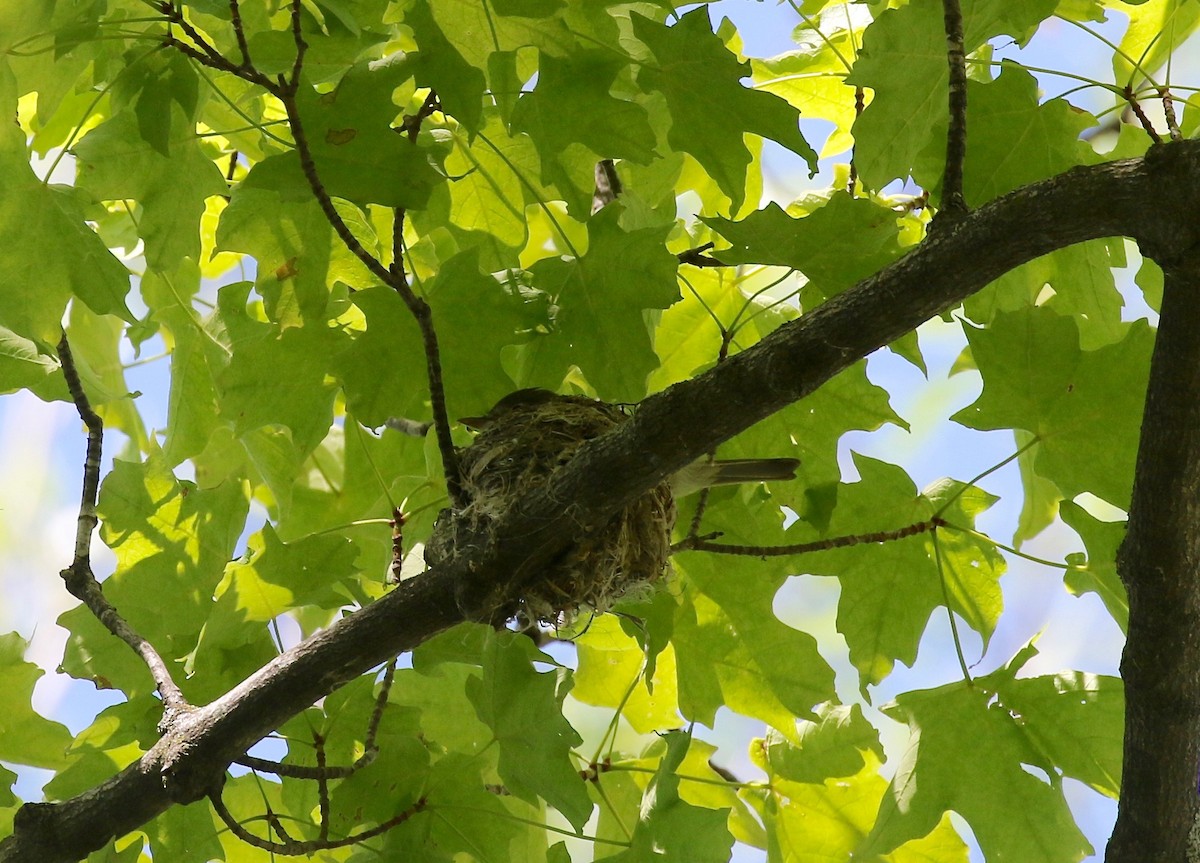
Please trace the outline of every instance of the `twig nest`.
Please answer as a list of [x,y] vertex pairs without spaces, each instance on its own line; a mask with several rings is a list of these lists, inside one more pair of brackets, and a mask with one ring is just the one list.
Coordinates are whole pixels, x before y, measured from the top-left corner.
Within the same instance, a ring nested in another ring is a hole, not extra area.
[[[578,396],[556,396],[542,403],[515,406],[490,419],[471,445],[460,452],[461,479],[469,503],[460,511],[442,510],[425,549],[425,560],[432,567],[468,549],[461,547],[473,536],[486,535],[519,497],[540,486],[573,457],[579,446],[626,420],[627,414],[613,405]],[[582,610],[606,611],[617,599],[650,585],[661,577],[669,560],[671,532],[676,518],[676,507],[668,483],[661,484],[616,514],[603,528],[579,540],[545,575],[528,584],[513,606],[495,610],[507,618],[522,612],[531,619],[556,624],[575,616]]]

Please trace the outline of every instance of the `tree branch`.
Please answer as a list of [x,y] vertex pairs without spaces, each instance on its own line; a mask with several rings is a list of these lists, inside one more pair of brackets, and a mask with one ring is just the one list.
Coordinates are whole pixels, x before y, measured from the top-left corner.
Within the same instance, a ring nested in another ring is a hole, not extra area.
[[949,74],[948,98],[949,120],[947,135],[946,160],[943,175],[941,213],[957,216],[966,213],[967,207],[963,190],[963,180],[966,151],[967,119],[967,83],[962,11],[958,0],[943,0]]
[[92,570],[90,558],[90,541],[98,523],[96,507],[98,493],[103,434],[103,422],[90,404],[82,385],[65,332],[57,348],[65,379],[76,408],[88,431],[83,483],[72,564],[60,572],[69,593],[84,603],[108,630],[127,644],[137,653],[149,670],[163,701],[165,710],[158,727],[161,734],[183,712],[191,709],[172,677],[166,664],[151,643],[135,632],[106,597]]
[[1107,849],[1107,863],[1153,860],[1187,861],[1188,841],[1200,811],[1196,782],[1200,762],[1200,497],[1200,255],[1195,246],[1182,259],[1161,261],[1166,276],[1159,325],[1152,360],[1127,532],[1118,554],[1118,571],[1129,594],[1128,633],[1120,669],[1126,692],[1126,728],[1121,797],[1115,829]]
[[543,486],[524,497],[501,520],[493,537],[463,546],[470,549],[448,564],[406,581],[373,605],[346,617],[271,662],[215,702],[189,713],[137,762],[98,787],[63,803],[28,805],[18,811],[14,835],[0,842],[0,863],[73,861],[149,820],[174,803],[196,800],[218,787],[226,765],[283,722],[335,688],[452,625],[498,606],[490,597],[513,595],[576,537],[714,446],[811,392],[845,368],[937,314],[951,308],[1008,270],[1055,249],[1098,237],[1132,236],[1148,255],[1170,260],[1170,251],[1192,247],[1200,231],[1193,216],[1200,208],[1200,142],[1187,141],[1153,149],[1143,158],[1079,168],[1016,191],[979,208],[925,242],[907,256],[707,372],[644,401],[635,415],[605,436],[589,442]]

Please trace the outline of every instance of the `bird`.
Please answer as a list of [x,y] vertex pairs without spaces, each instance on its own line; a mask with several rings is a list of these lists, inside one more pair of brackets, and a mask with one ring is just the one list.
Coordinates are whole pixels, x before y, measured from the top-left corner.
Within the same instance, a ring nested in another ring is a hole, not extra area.
[[[462,424],[477,431],[471,445],[458,450],[460,481],[465,494],[463,504],[441,510],[423,552],[427,565],[436,567],[479,543],[497,529],[512,506],[525,495],[547,483],[553,474],[572,459],[582,445],[622,424],[630,414],[624,407],[579,395],[560,395],[542,388],[527,388],[508,394],[483,415],[459,418]],[[592,527],[546,569],[523,585],[520,596],[485,597],[483,603],[494,602],[487,619],[506,620],[516,617],[556,625],[573,619],[584,610],[603,613],[622,597],[636,597],[664,576],[672,549],[671,538],[677,515],[676,498],[709,485],[794,478],[799,461],[793,458],[695,462],[625,506],[604,524]]]
[[[801,460],[793,458],[770,458],[717,460],[702,458],[681,469],[668,479],[673,497],[680,498],[713,486],[757,482],[794,480]],[[481,431],[512,417],[515,412],[540,411],[556,403],[576,403],[581,397],[560,395],[543,388],[526,388],[517,390],[503,397],[486,414],[460,418],[459,422],[470,428]]]

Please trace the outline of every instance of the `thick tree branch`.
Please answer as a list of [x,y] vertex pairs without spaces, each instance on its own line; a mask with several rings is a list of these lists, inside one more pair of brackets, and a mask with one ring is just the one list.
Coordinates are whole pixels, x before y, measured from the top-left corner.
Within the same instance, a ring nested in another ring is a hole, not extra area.
[[814,390],[846,367],[967,297],[1007,271],[1047,252],[1092,238],[1134,236],[1146,254],[1170,260],[1169,251],[1191,248],[1200,230],[1193,216],[1200,208],[1200,141],[1153,148],[1148,157],[1076,169],[1017,191],[976,210],[934,236],[904,258],[704,374],[646,400],[628,422],[588,444],[546,484],[523,499],[500,521],[496,535],[452,563],[400,584],[390,595],[319,633],[273,661],[213,703],[190,713],[140,760],[100,787],[63,803],[28,806],[19,810],[14,836],[0,843],[0,861],[71,861],[142,824],[174,803],[196,800],[218,787],[226,765],[273,729],[338,686],[465,618],[477,618],[496,606],[495,596],[510,596],[579,535],[605,522],[612,513],[713,447]]
[[1126,729],[1121,798],[1116,826],[1107,850],[1107,863],[1190,860],[1188,841],[1200,811],[1196,782],[1200,765],[1200,399],[1200,248],[1194,247],[1177,260],[1161,260],[1165,276],[1163,303],[1150,372],[1127,534],[1118,554],[1118,571],[1129,593],[1129,624],[1121,668],[1126,694]]

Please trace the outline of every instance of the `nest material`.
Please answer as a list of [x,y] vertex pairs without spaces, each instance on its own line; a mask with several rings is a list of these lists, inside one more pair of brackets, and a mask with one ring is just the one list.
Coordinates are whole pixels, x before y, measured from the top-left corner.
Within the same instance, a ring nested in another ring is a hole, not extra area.
[[[560,396],[548,402],[515,407],[490,421],[470,446],[460,452],[461,479],[469,501],[461,511],[443,510],[439,515],[424,553],[427,564],[435,566],[467,550],[461,546],[471,537],[494,530],[495,524],[518,498],[545,483],[553,473],[571,459],[580,445],[626,420],[626,413],[613,405],[578,396]],[[556,624],[588,609],[604,611],[618,599],[658,581],[666,568],[677,509],[668,484],[663,482],[615,515],[604,527],[578,541],[546,573],[526,586],[514,606],[495,610],[507,618],[520,613],[532,619]]]

